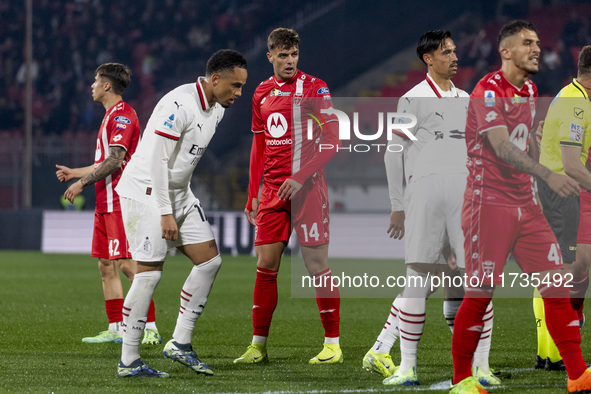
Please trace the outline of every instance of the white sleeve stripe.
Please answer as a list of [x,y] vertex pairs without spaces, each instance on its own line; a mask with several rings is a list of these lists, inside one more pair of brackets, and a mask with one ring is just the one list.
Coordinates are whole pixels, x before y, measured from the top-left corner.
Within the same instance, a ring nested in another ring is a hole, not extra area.
[[123,149],[127,151],[127,147],[119,144],[109,144],[109,147],[116,146],[122,147]]

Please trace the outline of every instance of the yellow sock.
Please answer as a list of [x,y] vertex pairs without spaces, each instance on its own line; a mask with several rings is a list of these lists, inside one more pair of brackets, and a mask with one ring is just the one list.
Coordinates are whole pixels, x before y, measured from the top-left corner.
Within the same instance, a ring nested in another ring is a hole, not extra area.
[[549,358],[551,362],[557,362],[562,359],[556,346],[547,328],[543,301],[536,287],[534,291],[533,305],[534,313],[536,319],[538,346],[538,356],[543,359]]
[[[547,346],[548,352],[548,358],[549,358],[551,362],[557,362],[561,360],[562,360],[562,358],[559,353],[559,351],[552,338],[550,334],[548,332],[547,338],[548,342]],[[547,332],[547,327],[546,330]]]
[[533,305],[533,309],[536,322],[537,332],[537,342],[538,344],[537,355],[544,360],[548,357],[549,353],[549,342],[552,341],[547,329],[545,322],[544,307],[543,300],[540,295],[538,289],[534,289]]

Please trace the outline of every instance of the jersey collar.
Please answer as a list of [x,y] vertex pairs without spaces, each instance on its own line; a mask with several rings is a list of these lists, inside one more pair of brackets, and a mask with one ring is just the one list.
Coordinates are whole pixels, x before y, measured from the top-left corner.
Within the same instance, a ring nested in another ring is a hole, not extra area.
[[210,108],[209,104],[204,92],[203,88],[201,84],[204,77],[199,77],[196,82],[196,86],[198,94],[200,99],[201,105],[203,110],[206,111]]
[[294,82],[295,80],[301,76],[302,72],[298,69],[294,75],[290,78],[286,80],[278,80],[274,74],[273,77],[272,77],[277,85],[281,87],[282,86],[285,84],[290,84]]
[[584,97],[591,100],[588,96],[585,89],[582,86],[576,79],[577,78],[573,78],[573,82],[571,83],[583,94],[583,98]]
[[121,100],[107,110],[107,113],[109,113],[109,115],[113,112],[123,103],[124,103],[123,100]]
[[[426,80],[427,82],[438,98],[440,98],[444,97],[443,93],[448,93],[446,92],[441,90],[439,87],[427,72],[426,76]],[[452,81],[450,81],[451,85],[451,89],[450,91],[455,97],[459,97],[459,95]]]
[[528,85],[528,83],[529,81],[531,85],[530,79],[528,77],[524,83],[523,87],[521,88],[518,87],[509,81],[504,74],[502,70],[499,70],[499,74],[500,74],[502,79],[508,84],[513,87],[513,88],[519,92],[523,92],[527,85],[528,92],[527,93],[531,95],[529,91],[530,89]]

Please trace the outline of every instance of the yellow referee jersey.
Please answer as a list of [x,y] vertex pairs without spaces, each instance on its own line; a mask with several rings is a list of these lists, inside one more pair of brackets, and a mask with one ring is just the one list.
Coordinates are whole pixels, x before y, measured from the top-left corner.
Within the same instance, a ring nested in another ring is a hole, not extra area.
[[581,163],[586,164],[591,144],[591,102],[584,89],[574,78],[573,82],[561,89],[550,105],[545,119],[539,162],[554,172],[565,174],[560,146],[576,146],[581,147]]

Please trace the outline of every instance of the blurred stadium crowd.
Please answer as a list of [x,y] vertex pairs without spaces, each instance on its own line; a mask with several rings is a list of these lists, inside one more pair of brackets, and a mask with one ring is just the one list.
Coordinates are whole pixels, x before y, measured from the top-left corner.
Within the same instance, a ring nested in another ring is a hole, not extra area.
[[[498,3],[496,17],[491,19],[471,12],[461,15],[454,24],[457,28],[452,28],[452,34],[457,47],[457,53],[460,68],[458,74],[454,79],[454,84],[470,93],[481,77],[501,67],[497,49],[497,33],[503,24],[512,19],[527,19],[537,27],[542,44],[542,55],[539,73],[531,78],[537,84],[540,96],[553,96],[572,78],[576,75],[576,63],[580,49],[591,42],[591,4],[577,3],[528,9],[527,2],[502,2]],[[399,97],[424,78],[424,66],[418,59],[409,69],[404,77],[395,79],[383,85],[380,95],[386,97]]]
[[[37,134],[61,134],[64,130],[94,131],[103,117],[103,110],[92,102],[89,92],[96,66],[110,60],[128,64],[133,70],[133,81],[125,94],[126,100],[135,107],[143,125],[160,96],[199,71],[211,52],[219,48],[233,48],[247,53],[256,39],[279,21],[287,19],[294,9],[305,9],[306,2],[291,0],[280,1],[258,0],[244,3],[234,0],[224,0],[213,2],[196,2],[189,0],[147,0],[143,2],[124,2],[109,0],[34,0],[34,61],[32,69],[34,84],[34,126]],[[553,95],[573,73],[575,68],[574,57],[578,48],[591,41],[591,26],[588,7],[582,12],[580,3],[577,10],[556,15],[551,8],[536,10],[532,15],[522,1],[519,6],[500,2],[496,21],[483,25],[480,17],[470,14],[463,16],[454,34],[462,69],[455,84],[469,90],[489,69],[497,67],[496,32],[505,19],[525,16],[539,25],[544,48],[542,73],[536,80],[542,94]],[[0,70],[0,126],[0,131],[22,127],[23,122],[24,52],[24,2],[1,2],[0,7]],[[413,80],[392,89],[385,83],[382,95],[399,96],[417,82]],[[551,18],[552,24],[540,23]],[[422,67],[417,74],[424,75]]]
[[[34,60],[32,71],[34,88],[33,109],[35,134],[60,134],[66,130],[95,131],[104,114],[103,109],[94,104],[90,96],[90,85],[94,79],[94,69],[104,62],[115,61],[129,65],[133,72],[132,83],[125,93],[125,99],[136,109],[144,125],[158,97],[200,71],[211,52],[220,48],[232,48],[245,52],[251,47],[258,34],[264,34],[270,24],[288,18],[291,9],[305,9],[306,1],[287,0],[281,1],[257,0],[246,2],[223,0],[212,2],[197,2],[189,0],[148,0],[139,2],[104,0],[34,0],[33,20]],[[23,123],[24,66],[23,61],[25,36],[25,1],[0,2],[0,70],[0,104],[0,130],[21,128]]]

